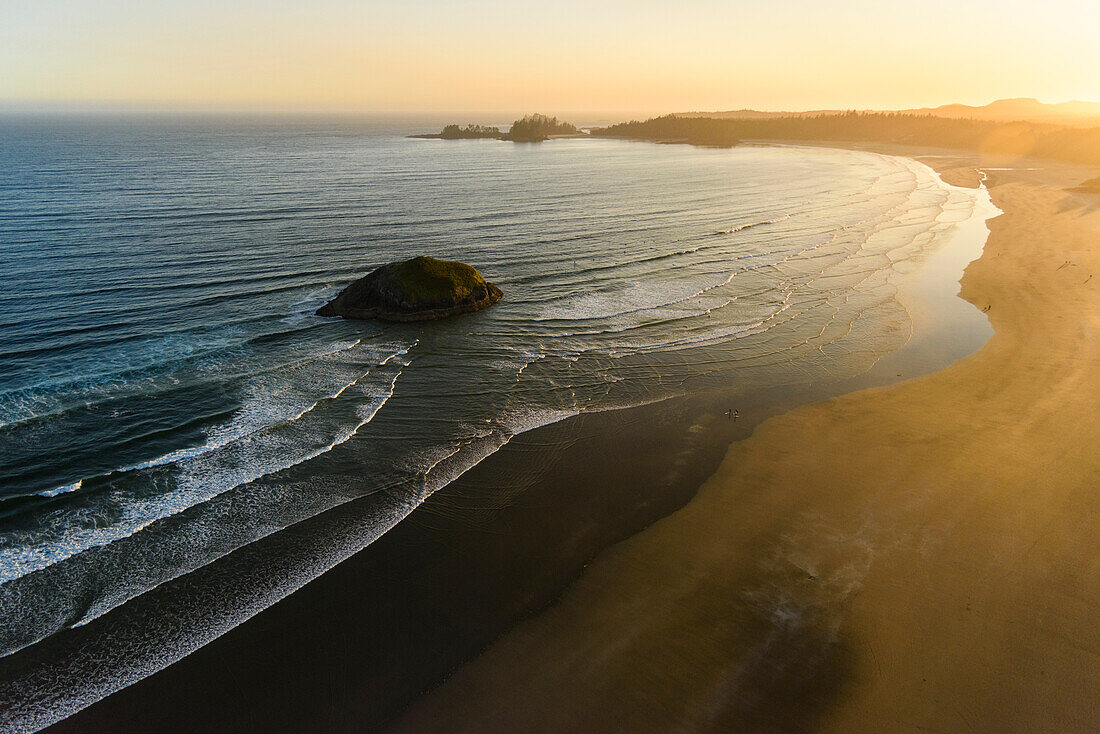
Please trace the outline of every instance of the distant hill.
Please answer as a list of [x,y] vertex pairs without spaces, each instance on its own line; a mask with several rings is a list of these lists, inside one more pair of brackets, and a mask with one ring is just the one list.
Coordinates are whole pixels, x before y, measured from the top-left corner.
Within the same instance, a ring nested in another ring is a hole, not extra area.
[[1004,122],[1021,121],[1085,127],[1100,127],[1100,103],[1077,101],[1048,104],[1032,98],[999,99],[985,106],[971,106],[959,104],[946,105],[934,108],[924,108],[905,111],[915,114],[930,114],[940,117],[1002,121]]
[[[928,115],[952,119],[968,119],[1007,122],[1028,122],[1080,127],[1100,127],[1100,103],[1077,101],[1048,104],[1032,98],[1014,98],[998,100],[983,106],[952,104],[936,107],[899,110],[901,114]],[[844,110],[776,111],[741,110],[676,113],[681,117],[704,117],[716,119],[770,119],[786,117],[809,117],[842,114]]]

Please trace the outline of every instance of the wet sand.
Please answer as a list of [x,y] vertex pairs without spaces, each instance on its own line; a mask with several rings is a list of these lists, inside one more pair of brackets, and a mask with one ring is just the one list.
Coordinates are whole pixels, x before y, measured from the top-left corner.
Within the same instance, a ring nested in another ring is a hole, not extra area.
[[1005,213],[992,221],[984,255],[966,270],[961,295],[989,315],[995,334],[979,352],[935,374],[802,407],[762,423],[749,439],[732,444],[719,469],[685,507],[598,556],[555,606],[510,631],[395,722],[394,731],[1093,731],[1100,728],[1100,491],[1100,282],[1100,197],[1066,193],[1096,170],[1034,161],[992,161],[955,156],[925,160],[963,184],[977,166],[988,172],[993,201]]

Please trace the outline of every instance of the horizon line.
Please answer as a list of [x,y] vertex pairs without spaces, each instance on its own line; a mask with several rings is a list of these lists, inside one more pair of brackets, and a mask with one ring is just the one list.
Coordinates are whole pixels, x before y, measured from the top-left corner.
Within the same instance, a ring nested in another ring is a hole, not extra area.
[[827,106],[798,109],[793,107],[697,106],[674,109],[651,107],[626,109],[556,108],[551,105],[530,107],[472,108],[385,108],[367,105],[316,105],[282,102],[266,102],[262,103],[130,100],[64,100],[0,99],[0,114],[83,114],[198,115],[211,114],[292,116],[347,115],[387,117],[417,117],[430,118],[448,116],[468,118],[497,116],[508,117],[540,112],[562,116],[607,117],[636,119],[640,116],[654,117],[672,114],[728,113],[742,111],[778,114],[805,114],[811,112],[900,112],[936,109],[941,107],[962,106],[979,108],[1003,101],[1035,101],[1045,106],[1076,104],[1100,105],[1100,102],[1075,98],[1050,102],[1032,96],[999,97],[984,103],[950,102],[936,105],[884,108],[857,106]]

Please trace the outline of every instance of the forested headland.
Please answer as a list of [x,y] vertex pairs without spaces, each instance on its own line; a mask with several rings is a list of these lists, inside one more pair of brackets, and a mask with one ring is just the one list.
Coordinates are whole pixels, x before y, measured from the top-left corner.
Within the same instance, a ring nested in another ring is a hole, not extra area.
[[622,123],[590,131],[595,136],[725,147],[734,146],[745,140],[843,141],[861,141],[962,149],[1017,156],[1027,155],[1080,163],[1100,164],[1100,128],[1075,128],[1028,122],[1005,122],[969,119],[954,119],[914,114],[850,112],[806,117],[783,117],[764,119],[722,119],[668,115],[647,120]]

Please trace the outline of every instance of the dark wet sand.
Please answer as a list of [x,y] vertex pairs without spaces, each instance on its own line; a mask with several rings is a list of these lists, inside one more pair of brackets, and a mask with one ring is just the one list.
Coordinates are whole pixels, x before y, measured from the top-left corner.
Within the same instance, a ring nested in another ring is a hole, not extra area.
[[[686,503],[718,464],[729,442],[745,436],[762,416],[817,396],[794,391],[740,398],[737,404],[744,417],[733,423],[715,406],[715,396],[698,396],[612,413],[588,414],[524,434],[440,492],[372,545],[269,609],[168,668],[113,695],[49,729],[58,732],[182,731],[362,731],[375,729],[522,618],[552,603],[600,549],[627,537]],[[95,624],[59,635],[58,645],[100,632]],[[295,533],[307,533],[320,518],[296,526]],[[98,624],[119,624],[107,616]]]

